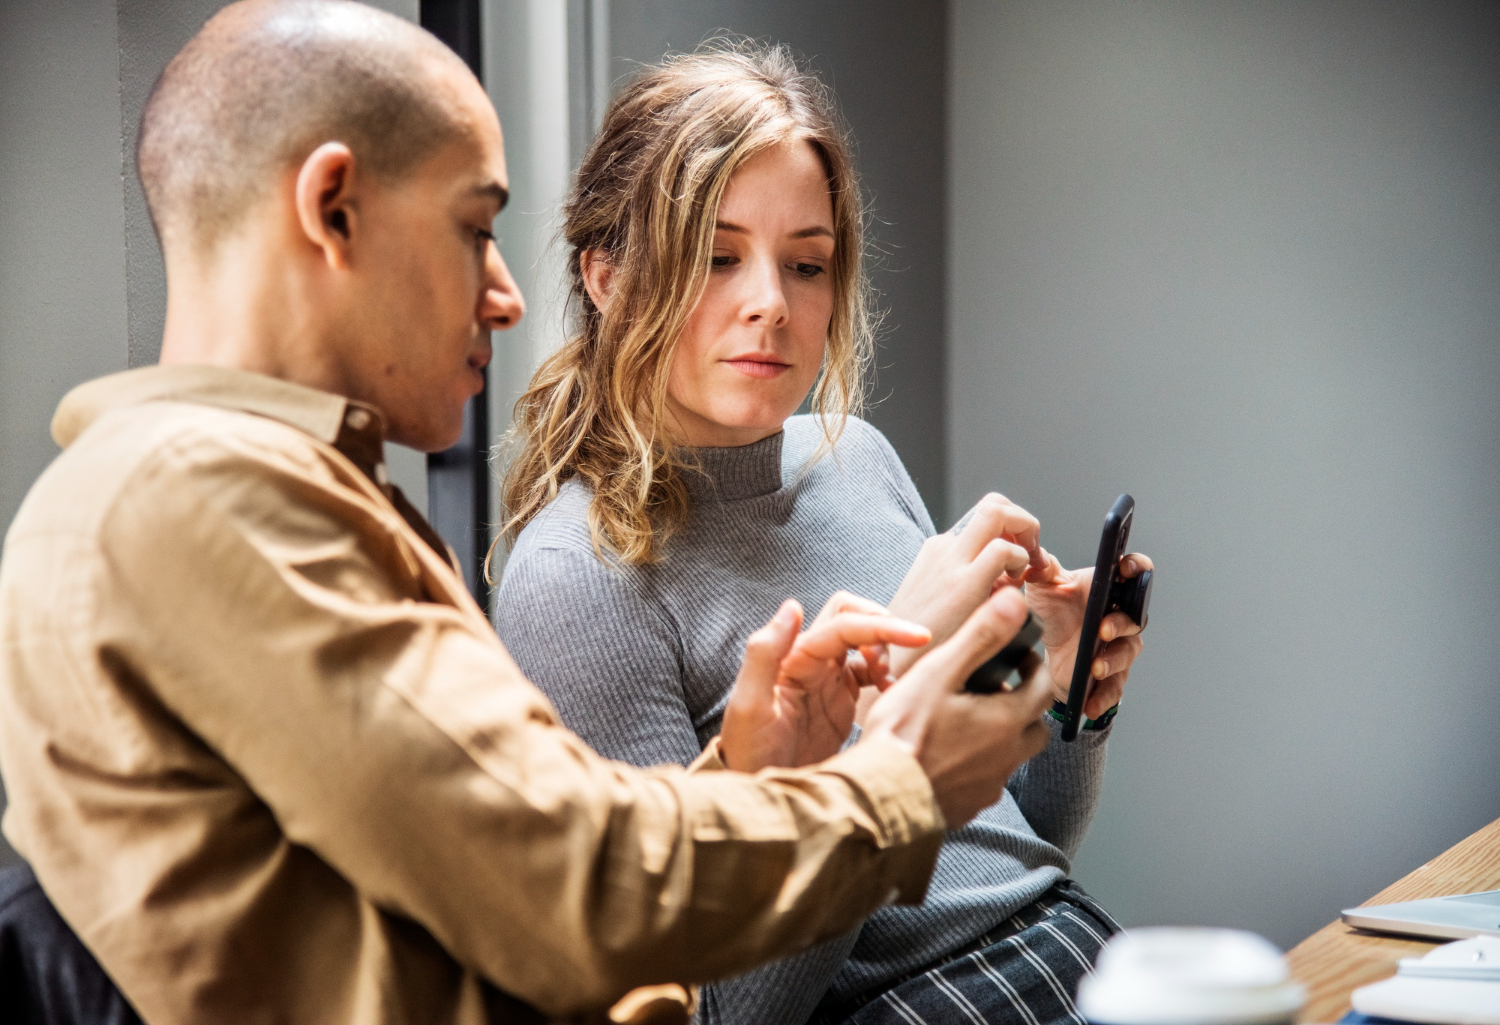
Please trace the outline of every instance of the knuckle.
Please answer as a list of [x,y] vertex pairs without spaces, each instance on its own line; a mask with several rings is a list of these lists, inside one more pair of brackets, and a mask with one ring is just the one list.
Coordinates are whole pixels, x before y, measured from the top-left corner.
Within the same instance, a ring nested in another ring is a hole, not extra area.
[[995,606],[993,602],[983,603],[970,620],[970,625],[979,640],[985,642],[997,642],[1004,624],[1000,611]]

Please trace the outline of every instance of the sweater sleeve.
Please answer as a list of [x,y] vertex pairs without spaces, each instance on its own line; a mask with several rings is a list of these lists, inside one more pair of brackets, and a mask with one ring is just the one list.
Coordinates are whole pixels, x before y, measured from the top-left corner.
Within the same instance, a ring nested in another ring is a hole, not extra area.
[[[1047,722],[1052,736],[1046,750],[1016,771],[1007,787],[1024,816],[1038,836],[1061,849],[1070,860],[1075,857],[1099,803],[1104,774],[1106,741],[1110,731],[1082,732],[1073,744],[1060,741],[1060,726],[1049,718]],[[860,420],[856,429],[870,437],[893,495],[928,537],[935,532],[932,520],[912,480],[896,452],[882,433]],[[952,529],[961,530],[974,513],[971,507]]]
[[1066,743],[1060,740],[1061,725],[1048,716],[1045,720],[1051,734],[1047,748],[1014,773],[1007,787],[1027,821],[1039,837],[1057,847],[1071,860],[1075,858],[1099,803],[1105,768],[1107,738],[1113,727],[1100,731],[1081,731],[1074,742]]
[[591,551],[537,546],[518,553],[508,562],[497,599],[499,636],[525,675],[551,699],[564,724],[605,757],[642,766],[672,763],[686,765],[700,755],[700,745],[683,695],[680,645],[675,629],[635,586],[626,573],[603,564]]
[[[623,572],[607,567],[589,550],[533,547],[509,561],[498,599],[500,636],[524,673],[551,698],[565,724],[605,756],[643,766],[672,762],[687,764],[699,755],[700,747],[683,692],[680,649],[675,630]],[[800,1025],[805,1022],[850,954],[858,934],[856,929],[795,956],[703,988],[697,1021],[703,1025]]]

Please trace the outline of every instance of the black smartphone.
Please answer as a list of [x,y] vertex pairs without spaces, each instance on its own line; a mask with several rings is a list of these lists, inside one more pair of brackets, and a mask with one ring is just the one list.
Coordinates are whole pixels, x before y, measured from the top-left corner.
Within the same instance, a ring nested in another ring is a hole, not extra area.
[[1040,664],[1040,659],[1035,653],[1035,647],[1042,637],[1042,623],[1030,613],[1016,635],[998,652],[972,673],[965,683],[965,690],[974,693],[989,694],[1012,689],[1020,683],[1023,676]]
[[1098,636],[1102,622],[1110,612],[1123,611],[1144,628],[1147,620],[1153,571],[1148,570],[1129,580],[1119,577],[1119,563],[1126,552],[1136,503],[1130,494],[1121,494],[1105,517],[1094,574],[1087,602],[1061,735],[1063,740],[1071,742],[1076,738],[1083,721],[1083,709],[1092,687],[1091,667],[1106,645]]

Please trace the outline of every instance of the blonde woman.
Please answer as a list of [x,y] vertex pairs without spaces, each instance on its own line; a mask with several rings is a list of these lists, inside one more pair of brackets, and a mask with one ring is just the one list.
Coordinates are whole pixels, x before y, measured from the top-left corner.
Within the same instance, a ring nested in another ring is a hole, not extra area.
[[[718,48],[672,59],[643,73],[616,98],[580,171],[566,211],[578,332],[539,372],[517,408],[521,446],[504,485],[514,549],[500,589],[501,637],[529,677],[549,693],[566,723],[608,756],[642,765],[692,761],[740,710],[728,699],[747,636],[790,594],[814,609],[842,590],[865,596],[944,637],[997,586],[1026,582],[1028,601],[1046,623],[1047,663],[1071,671],[1090,572],[1067,572],[1040,547],[1036,520],[998,495],[984,499],[959,530],[938,536],[902,464],[880,433],[856,417],[870,345],[859,194],[846,143],[822,87],[778,49]],[[1097,801],[1109,723],[1140,641],[1123,617],[1107,620],[1089,729],[1075,744],[1055,743],[1015,775],[1003,800],[948,837],[923,906],[882,909],[860,929],[794,958],[705,988],[700,1018],[714,1022],[1077,1022],[1070,998],[1114,922],[1065,876]],[[822,709],[832,734],[849,733],[853,699]],[[726,744],[721,755],[730,768],[750,755]],[[890,657],[897,675],[914,655],[900,648]],[[1151,564],[1132,554],[1122,568],[1130,576]]]

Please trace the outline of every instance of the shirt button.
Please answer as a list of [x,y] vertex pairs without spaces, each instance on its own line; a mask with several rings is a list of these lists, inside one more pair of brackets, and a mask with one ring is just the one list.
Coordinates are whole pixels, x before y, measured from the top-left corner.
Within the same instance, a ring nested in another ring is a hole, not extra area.
[[345,419],[348,426],[355,430],[363,430],[370,424],[370,415],[367,411],[357,408],[352,408],[347,413]]

